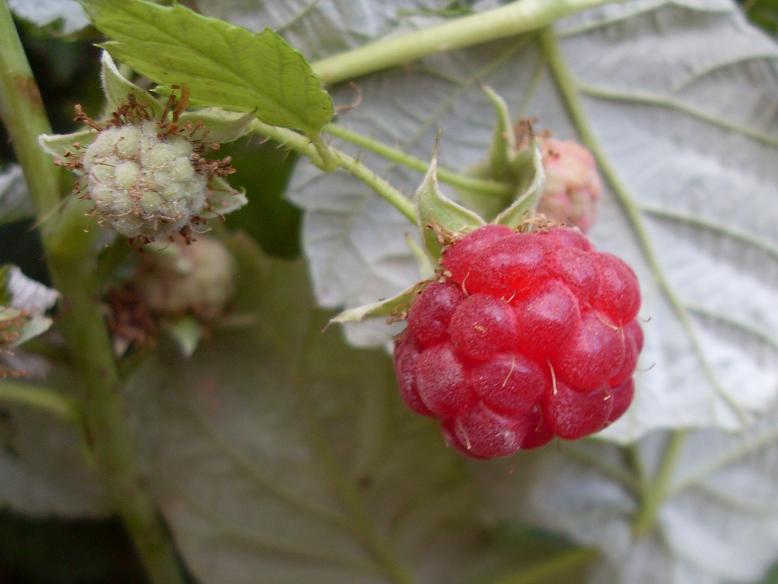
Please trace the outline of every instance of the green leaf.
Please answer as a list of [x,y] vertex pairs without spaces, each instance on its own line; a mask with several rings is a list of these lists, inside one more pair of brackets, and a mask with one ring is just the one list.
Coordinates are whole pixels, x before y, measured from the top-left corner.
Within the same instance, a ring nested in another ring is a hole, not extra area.
[[440,190],[437,175],[437,158],[435,154],[422,183],[416,192],[415,198],[418,217],[427,249],[433,257],[439,257],[441,249],[435,230],[440,229],[448,232],[457,233],[473,229],[484,224],[484,220],[474,212],[462,206],[445,196]]
[[333,116],[332,101],[302,55],[270,29],[257,34],[219,20],[202,16],[178,4],[166,7],[139,0],[116,2],[112,0],[84,0],[83,4],[94,25],[111,39],[103,45],[114,57],[163,86],[187,85],[193,103],[246,112],[256,112],[257,117],[269,124],[297,129],[314,136]]
[[[755,24],[761,27],[775,38],[778,39],[778,0],[750,0],[742,2],[747,8],[747,15]],[[778,575],[775,580],[778,581]]]

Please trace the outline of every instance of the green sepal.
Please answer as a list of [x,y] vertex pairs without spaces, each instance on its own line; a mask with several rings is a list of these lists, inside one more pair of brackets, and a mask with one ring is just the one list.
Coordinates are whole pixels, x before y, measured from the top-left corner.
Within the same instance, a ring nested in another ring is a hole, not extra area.
[[101,57],[101,68],[100,77],[103,90],[106,97],[109,114],[128,101],[129,96],[133,95],[137,102],[146,106],[150,109],[154,117],[158,117],[164,109],[164,105],[150,94],[133,83],[122,74],[108,51],[103,50]]
[[417,284],[392,297],[362,306],[349,309],[343,311],[331,319],[328,325],[358,322],[368,318],[384,317],[389,318],[394,317],[401,318],[404,314],[408,310],[419,291],[419,284]]
[[192,124],[193,128],[202,127],[200,131],[195,131],[192,137],[210,143],[226,143],[234,141],[248,133],[251,124],[255,117],[253,111],[245,114],[228,111],[214,107],[210,107],[182,113],[179,118],[179,126],[183,127],[187,124]]
[[76,151],[75,145],[78,144],[83,147],[87,146],[95,140],[98,134],[96,130],[89,128],[66,134],[41,134],[38,138],[38,143],[42,149],[56,160],[61,161],[66,161],[68,157],[68,153]]
[[509,110],[504,100],[489,87],[483,87],[484,92],[494,107],[496,122],[492,143],[487,158],[469,170],[468,174],[481,178],[494,180],[511,184],[515,190],[508,200],[466,191],[460,191],[461,198],[469,205],[477,209],[493,223],[499,223],[514,227],[518,226],[526,216],[533,212],[543,191],[545,179],[542,157],[530,121],[520,120],[518,131],[511,120]]
[[239,209],[248,203],[248,200],[243,189],[237,190],[230,185],[227,181],[220,177],[214,177],[209,184],[209,194],[207,200],[207,208],[202,211],[199,215],[204,219],[210,219],[223,217],[223,216]]
[[41,335],[50,329],[53,323],[52,318],[38,315],[29,317],[19,332],[18,338],[12,343],[11,347],[17,347],[34,338]]
[[164,330],[175,342],[184,357],[189,358],[193,355],[203,338],[203,328],[196,318],[188,315],[172,320],[166,321],[163,326]]
[[415,200],[418,223],[422,230],[422,236],[427,250],[432,258],[436,259],[440,257],[441,247],[437,237],[440,232],[458,233],[472,230],[485,224],[484,220],[476,213],[462,206],[445,196],[440,190],[437,175],[437,156],[434,154],[425,177],[416,193]]
[[545,174],[541,151],[533,137],[529,145],[517,153],[512,163],[518,178],[516,196],[513,203],[497,215],[492,222],[515,228],[519,226],[527,216],[533,213],[543,192],[545,181]]
[[0,325],[0,329],[6,338],[6,346],[0,336],[0,349],[19,346],[25,342],[46,332],[52,326],[52,320],[43,313],[55,304],[59,296],[56,291],[24,276],[17,267],[10,265],[1,265],[0,270]]
[[484,85],[482,89],[494,107],[497,120],[487,161],[488,177],[497,180],[509,179],[515,177],[512,160],[516,153],[516,142],[508,107],[505,101],[490,87]]

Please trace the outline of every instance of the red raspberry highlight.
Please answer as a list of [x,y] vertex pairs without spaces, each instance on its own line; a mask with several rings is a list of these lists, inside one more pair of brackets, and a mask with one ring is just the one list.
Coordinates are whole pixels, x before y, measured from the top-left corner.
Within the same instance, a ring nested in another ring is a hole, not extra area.
[[641,301],[638,280],[633,271],[627,264],[617,257],[606,253],[600,253],[595,256],[599,273],[599,289],[593,304],[615,322],[620,324],[629,322],[636,317]]
[[469,372],[469,382],[480,399],[487,405],[496,411],[511,415],[525,414],[530,411],[546,391],[548,384],[546,373],[538,364],[519,354],[501,354],[488,361],[474,366]]
[[481,251],[498,240],[513,235],[515,231],[506,226],[498,225],[488,225],[474,231],[464,238],[458,241],[456,246],[451,246],[447,249],[443,265],[450,273],[452,281],[460,284],[466,281],[472,269],[476,264],[476,260]]
[[510,350],[517,345],[517,330],[515,314],[510,305],[498,298],[481,293],[470,296],[460,303],[451,319],[450,328],[451,342],[459,355],[474,361],[482,361],[488,359],[497,352]]
[[[519,292],[529,289],[546,275],[544,268],[547,263],[546,246],[544,241],[536,237],[515,237],[522,234],[515,234],[514,236],[502,238],[483,249],[474,259],[474,265],[478,268],[469,270],[469,277],[460,283],[467,294],[482,292],[510,300]],[[444,256],[442,264],[448,268],[449,260]]]
[[438,419],[448,444],[469,457],[489,459],[544,445],[555,437],[574,441],[599,431],[622,416],[634,398],[633,375],[644,338],[636,317],[641,301],[636,275],[623,261],[609,254],[598,252],[579,230],[557,227],[538,233],[522,233],[503,226],[490,225],[478,229],[449,245],[443,252],[441,279],[426,286],[409,309],[406,328],[395,344],[395,366],[401,397],[412,411]]
[[482,403],[478,403],[469,410],[456,418],[453,424],[453,431],[450,437],[451,444],[459,450],[469,456],[479,458],[491,458],[510,455],[518,450],[521,446],[522,441],[529,429],[529,420],[525,417],[509,417],[498,414]]
[[416,365],[416,387],[418,395],[425,406],[435,415],[444,419],[455,415],[468,406],[474,396],[466,380],[464,366],[455,354],[451,346],[447,344],[442,344],[428,349],[422,352]]
[[590,311],[583,316],[581,328],[573,335],[565,339],[560,339],[561,344],[559,356],[554,363],[556,376],[577,391],[586,391],[603,386],[615,375],[619,372],[625,357],[625,346],[623,330],[610,322],[600,313]]
[[561,347],[560,340],[576,335],[582,326],[578,302],[568,287],[556,280],[549,280],[536,290],[515,301],[515,311],[518,328],[519,345],[524,352],[542,360],[558,353]]
[[465,298],[459,287],[451,283],[439,283],[435,282],[426,287],[414,303],[414,309],[408,317],[409,326],[413,329],[416,341],[425,346],[431,346],[448,339],[448,326],[455,309]]

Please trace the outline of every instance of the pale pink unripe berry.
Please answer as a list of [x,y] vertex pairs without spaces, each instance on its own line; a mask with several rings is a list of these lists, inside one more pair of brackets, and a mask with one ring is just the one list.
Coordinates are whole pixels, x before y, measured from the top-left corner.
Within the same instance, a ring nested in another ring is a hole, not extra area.
[[545,189],[538,206],[538,211],[557,223],[577,227],[586,232],[595,222],[599,203],[602,193],[602,185],[594,158],[586,148],[573,141],[562,141],[551,138],[544,138],[541,142],[546,179]]
[[212,238],[200,236],[189,245],[180,240],[163,247],[147,249],[143,258],[144,264],[137,279],[138,290],[150,308],[160,314],[173,316],[192,313],[204,320],[211,320],[222,314],[235,289],[236,265],[231,255],[221,242]]
[[83,154],[82,163],[86,184],[85,195],[95,203],[95,213],[101,221],[127,237],[151,240],[169,237],[189,224],[205,207],[209,178],[197,172],[193,162],[193,144],[184,137],[173,135],[160,138],[158,125],[151,120],[141,123],[103,129]]

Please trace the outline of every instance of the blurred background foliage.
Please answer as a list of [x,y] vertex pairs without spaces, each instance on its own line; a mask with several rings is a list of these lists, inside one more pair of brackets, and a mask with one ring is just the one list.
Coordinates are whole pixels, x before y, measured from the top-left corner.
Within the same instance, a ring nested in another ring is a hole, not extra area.
[[[145,580],[131,546],[118,521],[76,521],[47,518],[31,519],[0,509],[0,584],[56,584],[141,583]],[[246,190],[251,203],[227,218],[228,227],[247,231],[270,256],[292,259],[300,255],[300,211],[284,200],[283,193],[295,163],[295,157],[271,143],[262,143],[256,138],[244,138],[236,143],[223,146],[221,155],[231,155],[238,171],[231,183]],[[88,112],[99,113],[103,107],[98,75],[99,52],[92,43],[100,39],[92,29],[63,39],[54,27],[39,29],[19,20],[19,28],[55,132],[60,133],[74,130],[73,105],[80,102]],[[26,274],[40,281],[48,282],[42,251],[31,220],[0,226],[0,263],[18,264]],[[567,544],[555,537],[533,530],[507,526],[495,535],[537,559],[565,548]],[[778,40],[778,0],[742,0],[741,5],[753,22]],[[0,124],[0,168],[13,160],[12,146]],[[777,565],[766,577],[762,584],[778,584]],[[5,422],[0,409],[0,427]],[[4,433],[0,428],[0,448]]]

